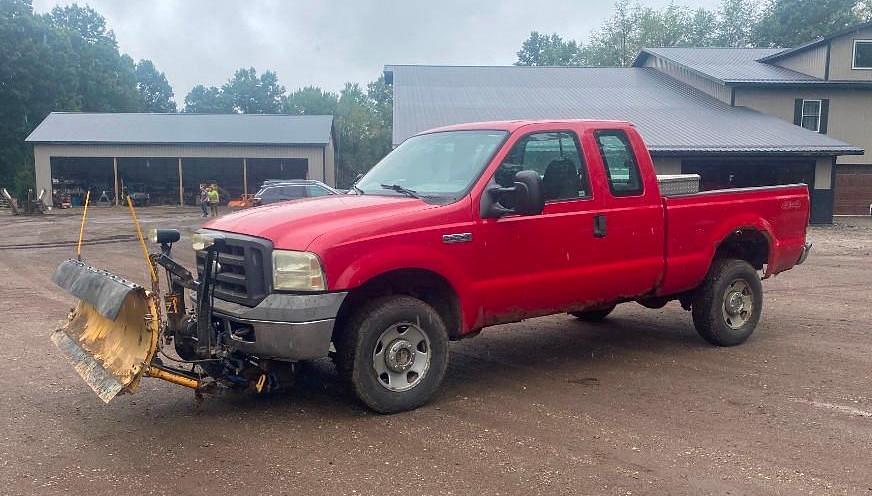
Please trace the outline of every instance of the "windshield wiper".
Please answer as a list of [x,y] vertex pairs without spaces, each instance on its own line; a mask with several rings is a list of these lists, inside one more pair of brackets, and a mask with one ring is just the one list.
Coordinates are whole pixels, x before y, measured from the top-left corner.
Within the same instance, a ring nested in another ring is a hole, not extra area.
[[353,189],[360,195],[364,195],[365,194],[364,190],[363,190],[355,184],[354,184],[350,187]]
[[398,184],[380,184],[380,188],[392,190],[406,195],[413,198],[420,199],[421,197],[415,190],[409,189],[402,186]]

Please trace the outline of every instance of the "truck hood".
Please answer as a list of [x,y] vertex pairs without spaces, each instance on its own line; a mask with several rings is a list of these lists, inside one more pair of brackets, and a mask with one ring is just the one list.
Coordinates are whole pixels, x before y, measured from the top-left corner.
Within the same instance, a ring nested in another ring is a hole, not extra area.
[[270,240],[277,249],[305,250],[316,238],[325,233],[337,230],[352,230],[363,233],[381,229],[410,215],[435,206],[418,199],[383,195],[335,195],[316,198],[283,202],[244,210],[218,218],[204,224],[203,228],[258,237]]

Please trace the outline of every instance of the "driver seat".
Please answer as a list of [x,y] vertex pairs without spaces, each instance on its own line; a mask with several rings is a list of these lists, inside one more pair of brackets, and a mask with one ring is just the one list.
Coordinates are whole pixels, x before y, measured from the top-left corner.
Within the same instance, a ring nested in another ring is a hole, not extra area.
[[551,161],[546,168],[543,177],[543,185],[545,200],[550,200],[568,198],[575,198],[578,194],[578,171],[574,163],[570,160],[564,158]]

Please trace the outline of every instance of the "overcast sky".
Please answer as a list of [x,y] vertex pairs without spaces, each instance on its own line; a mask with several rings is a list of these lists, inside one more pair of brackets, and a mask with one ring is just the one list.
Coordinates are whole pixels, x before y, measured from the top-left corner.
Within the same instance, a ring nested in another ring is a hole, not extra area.
[[[260,72],[268,69],[276,71],[282,84],[290,90],[311,84],[338,91],[346,81],[365,83],[378,77],[385,64],[412,64],[505,65],[513,63],[519,46],[532,30],[583,40],[611,14],[613,2],[600,0],[548,1],[515,0],[489,1],[442,0],[437,2],[359,0],[343,2],[329,0],[302,2],[275,0],[90,0],[86,2],[106,17],[123,51],[135,59],[150,58],[167,76],[180,103],[195,84],[220,85],[238,68],[253,66]],[[75,3],[64,0],[33,0],[35,11],[45,12],[58,4]],[[678,4],[716,8],[720,0],[678,0]],[[658,8],[667,5],[670,0],[642,0],[643,4]]]

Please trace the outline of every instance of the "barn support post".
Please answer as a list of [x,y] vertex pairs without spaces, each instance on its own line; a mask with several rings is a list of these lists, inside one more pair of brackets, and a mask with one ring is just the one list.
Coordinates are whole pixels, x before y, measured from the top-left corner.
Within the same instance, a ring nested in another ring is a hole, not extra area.
[[178,165],[179,187],[179,201],[180,206],[184,206],[184,197],[183,174],[183,170],[182,159],[180,156],[178,159]]
[[243,195],[247,195],[248,193],[248,188],[247,167],[247,158],[243,158]]
[[113,167],[114,189],[115,205],[118,206],[120,205],[120,196],[118,174],[118,161],[117,157],[113,157]]

